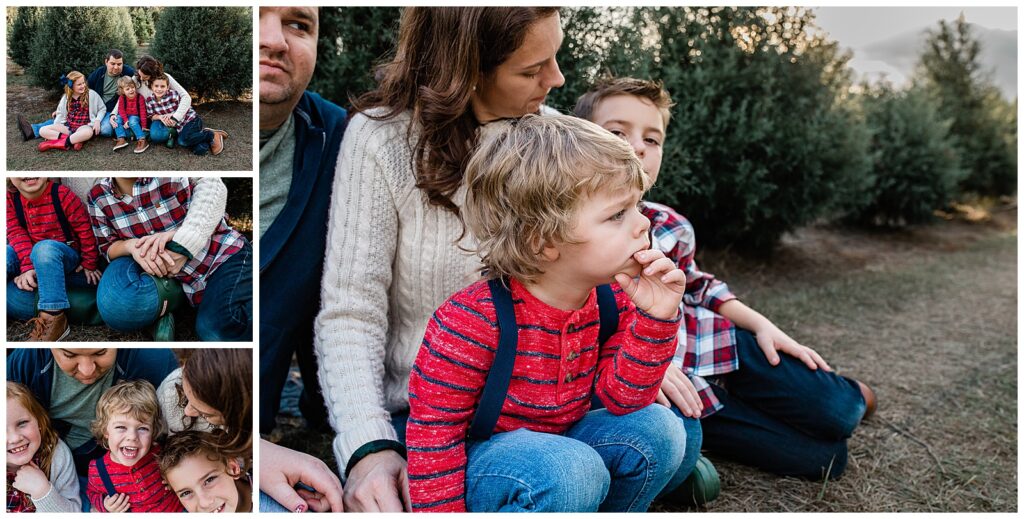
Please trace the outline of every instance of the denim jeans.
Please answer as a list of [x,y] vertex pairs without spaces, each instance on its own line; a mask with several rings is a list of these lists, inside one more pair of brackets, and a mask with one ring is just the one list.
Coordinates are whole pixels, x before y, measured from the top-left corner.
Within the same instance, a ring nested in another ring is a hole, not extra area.
[[[144,139],[144,131],[142,128],[139,116],[131,115],[128,119],[129,128],[137,139]],[[113,130],[118,138],[123,139],[127,138],[127,132],[123,126],[125,121],[119,114],[115,119],[116,124]]]
[[97,290],[97,308],[104,322],[113,329],[124,332],[131,332],[139,330],[155,322],[160,315],[161,306],[155,282],[131,257],[121,257],[111,261],[100,280]]
[[261,491],[260,490],[259,495],[258,511],[265,513],[290,513],[291,511],[285,508],[268,495]]
[[[110,137],[114,135],[114,129],[111,124],[109,118],[109,113],[102,118],[101,122],[101,126],[100,135],[104,137]],[[120,123],[123,124],[123,121]]]
[[67,286],[88,286],[84,273],[74,271],[80,263],[79,254],[70,246],[54,240],[43,240],[34,244],[30,256],[37,278],[37,289],[29,291],[19,289],[12,279],[20,274],[20,263],[13,246],[7,245],[7,316],[24,321],[37,315],[37,310],[54,311],[64,310],[70,307],[67,294]]
[[253,261],[251,245],[247,244],[206,276],[206,287],[202,300],[197,308],[196,331],[202,341],[252,341],[253,273]]
[[54,119],[52,118],[41,123],[33,124],[31,125],[33,129],[34,137],[40,139],[39,130],[44,127],[50,125],[54,123]]
[[541,433],[523,429],[498,434],[486,441],[467,442],[466,501],[468,511],[507,512],[521,511],[542,512],[644,512],[683,464],[686,443],[685,430],[681,422],[667,407],[651,405],[630,414],[617,416],[603,409],[590,412],[563,435]]
[[169,138],[169,130],[161,121],[154,119],[149,123],[150,142],[160,144],[166,143]]
[[712,384],[713,390],[725,407],[702,420],[704,447],[715,455],[783,476],[793,476],[817,480],[838,478],[847,467],[847,440],[860,421],[865,410],[865,402],[855,381],[821,369],[811,370],[800,361],[782,353],[779,365],[771,366],[751,333],[737,329],[739,370],[721,377],[725,388]]
[[178,138],[178,144],[183,147],[190,148],[195,155],[204,155],[210,151],[210,147],[214,137],[213,132],[204,129],[204,123],[200,117],[196,116],[193,120],[179,129]]

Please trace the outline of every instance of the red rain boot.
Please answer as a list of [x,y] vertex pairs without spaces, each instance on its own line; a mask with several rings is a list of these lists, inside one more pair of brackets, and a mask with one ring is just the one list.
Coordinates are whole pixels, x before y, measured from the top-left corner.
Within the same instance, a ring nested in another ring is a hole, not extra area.
[[52,149],[66,149],[67,145],[68,135],[63,135],[57,139],[48,140],[41,142],[38,146],[38,151],[46,151]]

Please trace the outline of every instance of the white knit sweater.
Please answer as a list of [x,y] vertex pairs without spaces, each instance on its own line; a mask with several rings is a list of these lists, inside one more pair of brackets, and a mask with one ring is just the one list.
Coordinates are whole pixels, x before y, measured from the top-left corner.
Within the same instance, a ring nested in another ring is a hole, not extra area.
[[[413,146],[406,137],[411,117],[406,113],[386,121],[375,121],[360,113],[353,117],[343,138],[332,194],[322,288],[322,307],[315,323],[315,350],[318,358],[320,382],[332,426],[337,433],[333,447],[342,472],[354,451],[367,442],[380,439],[398,439],[390,421],[390,413],[408,408],[408,382],[411,366],[420,346],[427,322],[434,310],[452,294],[479,278],[479,260],[471,253],[459,250],[454,244],[462,232],[462,224],[452,212],[429,205],[422,191],[416,188],[411,156]],[[461,207],[466,193],[461,188],[452,199]],[[468,248],[475,244],[467,232],[461,244]]]
[[79,483],[70,449],[63,441],[58,439],[58,443],[51,463],[49,480],[51,484],[51,489],[46,495],[33,499],[37,512],[70,513],[76,513],[81,511],[81,499],[79,493]]

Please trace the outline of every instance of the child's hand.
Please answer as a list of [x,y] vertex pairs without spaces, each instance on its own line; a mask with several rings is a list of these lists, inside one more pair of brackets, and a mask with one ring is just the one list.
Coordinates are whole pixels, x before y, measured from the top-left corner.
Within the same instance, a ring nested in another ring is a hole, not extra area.
[[781,351],[802,361],[810,369],[815,371],[819,366],[826,371],[832,371],[832,369],[817,352],[810,348],[802,345],[795,341],[773,324],[769,322],[754,331],[757,341],[769,362],[773,366],[778,365],[780,360],[777,352]]
[[109,118],[111,126],[117,125],[116,124],[116,116],[112,114]]
[[95,135],[99,135],[101,132],[101,123],[98,119],[92,126]]
[[20,467],[12,484],[14,488],[36,499],[40,498],[48,494],[51,488],[51,484],[44,473],[33,461],[28,464]]
[[17,288],[27,291],[33,291],[38,285],[37,280],[36,271],[33,269],[22,273],[14,279]]
[[56,109],[55,111],[51,113],[51,119],[55,119],[57,114],[57,113]]
[[118,513],[127,512],[130,508],[130,502],[127,494],[121,493],[104,497],[103,503],[108,512],[113,513]]
[[665,257],[660,250],[643,250],[635,253],[633,257],[643,268],[638,279],[635,280],[625,273],[616,274],[615,279],[637,307],[656,319],[670,320],[675,317],[685,289],[685,275],[671,259]]
[[[162,259],[158,260],[151,260],[147,255],[142,253],[140,249],[136,247],[135,243],[128,244],[128,249],[134,259],[145,272],[153,276],[160,277],[164,277],[168,275],[167,271],[167,267],[165,263]],[[137,242],[139,240],[133,240]]]
[[124,130],[129,128],[129,122],[127,121],[125,121],[123,125]]
[[703,404],[698,392],[689,379],[675,364],[670,364],[666,372],[655,401],[667,407],[674,405],[686,416],[693,418],[700,418],[703,408]]
[[79,272],[84,270],[84,274],[88,283],[97,286],[102,274],[99,270],[90,270],[86,269],[81,265],[79,265],[75,272]]

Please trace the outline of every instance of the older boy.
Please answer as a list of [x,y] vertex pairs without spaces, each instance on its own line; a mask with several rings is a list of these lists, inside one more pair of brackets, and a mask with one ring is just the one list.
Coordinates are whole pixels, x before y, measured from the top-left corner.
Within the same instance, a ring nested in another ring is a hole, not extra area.
[[[684,274],[659,251],[649,250],[648,221],[636,207],[648,180],[630,148],[591,123],[565,116],[528,116],[485,137],[466,166],[465,221],[476,238],[488,280],[478,281],[449,298],[433,315],[413,367],[409,387],[411,409],[407,430],[410,494],[414,511],[644,511],[682,465],[686,439],[683,424],[662,406],[651,406],[675,347]],[[489,371],[509,367],[497,361],[502,308],[513,314],[519,347],[511,357],[511,378],[490,439],[466,438]],[[613,283],[617,328],[606,340],[599,340],[597,286]],[[578,483],[568,491],[551,489],[552,473],[568,461]],[[512,482],[502,475],[509,466],[529,466],[537,481]],[[530,489],[537,497],[530,504],[517,499],[516,484]],[[589,412],[595,395],[607,409]]]
[[164,479],[187,511],[191,513],[247,513],[253,511],[252,484],[249,476],[244,473],[238,461],[219,452],[215,446],[214,433],[198,431],[183,431],[168,437],[159,461],[160,469]]
[[[657,400],[684,416],[702,416],[704,446],[713,453],[775,473],[815,479],[836,478],[845,470],[847,458],[846,442],[861,419],[874,411],[874,393],[864,384],[835,374],[817,352],[796,342],[765,317],[738,301],[724,283],[699,270],[694,260],[695,242],[692,224],[669,207],[644,201],[641,209],[651,222],[653,246],[674,260],[686,272],[686,293],[683,299],[684,326],[679,330],[680,344],[672,366],[667,371]],[[597,123],[632,146],[653,183],[659,172],[672,101],[659,83],[621,77],[601,82],[579,99],[574,114]]]
[[[152,121],[159,121],[170,129],[176,130],[177,143],[184,147],[190,148],[195,155],[203,155],[208,152],[218,156],[223,150],[223,132],[217,132],[204,128],[202,120],[191,106],[187,111],[182,120],[176,123],[172,116],[178,109],[181,101],[181,97],[176,90],[169,88],[169,82],[166,75],[160,74],[151,77],[149,83],[153,96],[146,99],[146,111]],[[171,131],[167,143],[168,147],[173,147],[175,138],[175,131]]]

